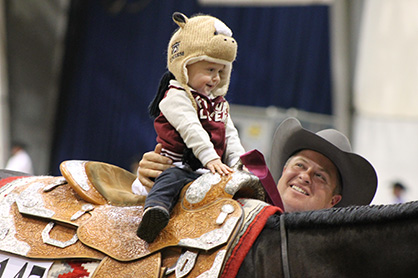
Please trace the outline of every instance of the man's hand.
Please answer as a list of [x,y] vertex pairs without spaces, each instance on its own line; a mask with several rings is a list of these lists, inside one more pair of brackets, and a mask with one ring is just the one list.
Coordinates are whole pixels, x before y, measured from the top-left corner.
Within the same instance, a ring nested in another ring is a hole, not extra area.
[[206,168],[208,168],[213,174],[218,173],[221,175],[227,175],[234,172],[230,167],[225,164],[218,158],[210,161],[206,164]]
[[144,154],[140,162],[137,173],[139,181],[146,187],[149,189],[155,184],[150,178],[156,178],[165,170],[172,167],[172,160],[166,157],[161,155],[162,144],[157,144],[154,151],[151,151]]

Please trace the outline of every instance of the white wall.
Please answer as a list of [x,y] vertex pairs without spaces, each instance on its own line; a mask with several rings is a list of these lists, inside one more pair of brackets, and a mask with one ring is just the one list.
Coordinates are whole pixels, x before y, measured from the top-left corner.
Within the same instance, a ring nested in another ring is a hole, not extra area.
[[354,149],[365,155],[377,169],[379,176],[379,187],[373,203],[389,203],[391,199],[391,183],[398,180],[404,183],[409,189],[406,196],[407,200],[418,200],[418,184],[415,180],[415,175],[418,168],[418,27],[418,0],[365,0],[356,60],[355,77],[353,85],[354,91],[354,104],[356,115],[354,129]]

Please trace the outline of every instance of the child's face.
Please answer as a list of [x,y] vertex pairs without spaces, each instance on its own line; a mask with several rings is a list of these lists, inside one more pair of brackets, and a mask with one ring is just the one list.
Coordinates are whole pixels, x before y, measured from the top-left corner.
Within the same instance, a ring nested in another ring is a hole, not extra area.
[[188,85],[193,89],[200,93],[205,95],[209,95],[214,88],[220,83],[220,75],[226,66],[221,64],[205,61],[200,61],[187,66],[189,80]]

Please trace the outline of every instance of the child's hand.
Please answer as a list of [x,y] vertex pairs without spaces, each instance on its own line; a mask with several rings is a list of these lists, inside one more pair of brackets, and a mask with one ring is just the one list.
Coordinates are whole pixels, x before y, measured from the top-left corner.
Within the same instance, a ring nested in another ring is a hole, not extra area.
[[206,164],[206,168],[208,168],[213,174],[218,173],[221,175],[227,175],[234,172],[233,171],[233,170],[222,162],[220,159],[215,159],[210,161]]

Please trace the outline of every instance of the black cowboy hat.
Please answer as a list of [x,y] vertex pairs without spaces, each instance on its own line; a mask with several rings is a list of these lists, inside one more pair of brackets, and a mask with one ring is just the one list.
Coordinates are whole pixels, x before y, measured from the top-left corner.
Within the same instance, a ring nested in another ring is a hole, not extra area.
[[316,151],[324,155],[334,163],[340,173],[342,184],[342,200],[335,206],[340,207],[354,205],[369,205],[375,194],[377,187],[377,175],[372,165],[363,157],[352,152],[350,143],[346,136],[340,132],[334,129],[327,129],[314,133],[302,127],[300,122],[295,118],[288,118],[282,122],[276,131],[273,139],[270,166],[273,176],[276,180],[281,176],[284,165],[290,156],[299,151],[305,149]]

